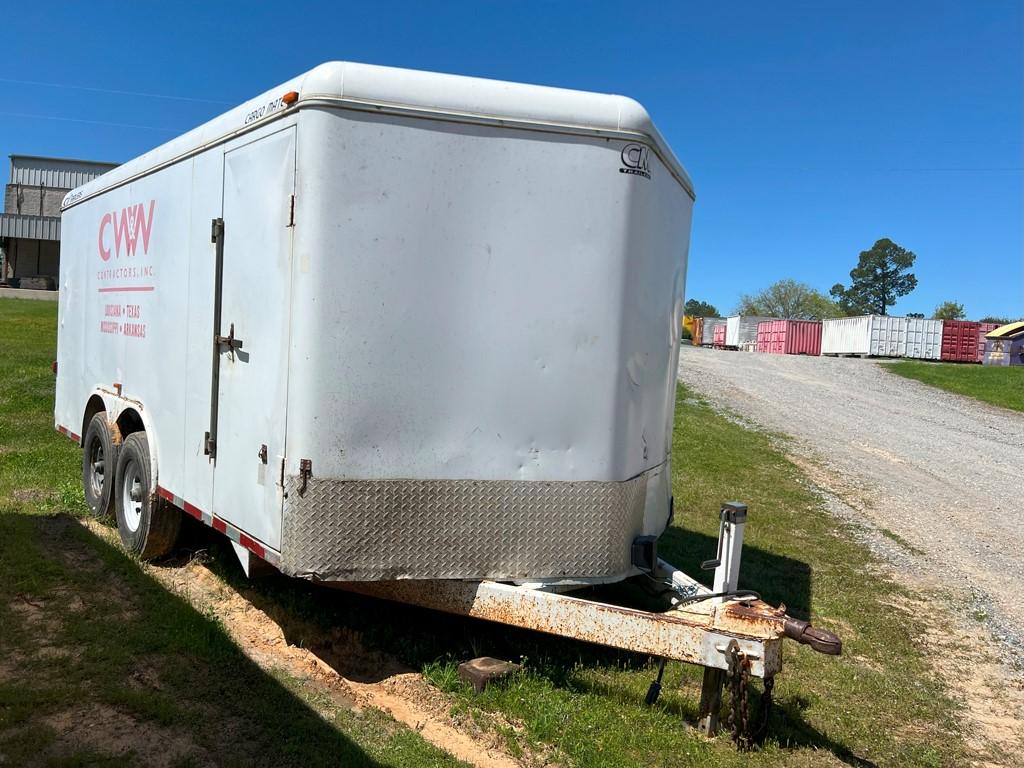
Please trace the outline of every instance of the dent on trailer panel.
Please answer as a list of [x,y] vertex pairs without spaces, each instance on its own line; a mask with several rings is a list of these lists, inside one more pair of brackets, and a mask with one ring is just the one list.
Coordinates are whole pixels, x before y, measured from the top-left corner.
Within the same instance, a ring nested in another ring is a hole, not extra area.
[[[308,275],[297,268],[293,365],[306,367],[292,388],[291,456],[317,454],[321,476],[516,479],[622,479],[606,425],[617,405],[612,371],[618,364],[618,322],[623,256],[607,249],[623,242],[621,185],[631,181],[618,173],[619,150],[600,140],[382,116],[316,111],[304,113],[299,196],[302,206],[297,259],[312,264]],[[324,333],[332,342],[331,354],[323,354]]]
[[628,227],[623,245],[626,267],[623,283],[622,358],[625,362],[619,377],[623,407],[616,412],[616,441],[628,446],[626,472],[635,473],[662,463],[669,455],[675,396],[675,385],[691,211],[683,191],[653,155],[649,164],[650,178],[640,178],[630,187]]

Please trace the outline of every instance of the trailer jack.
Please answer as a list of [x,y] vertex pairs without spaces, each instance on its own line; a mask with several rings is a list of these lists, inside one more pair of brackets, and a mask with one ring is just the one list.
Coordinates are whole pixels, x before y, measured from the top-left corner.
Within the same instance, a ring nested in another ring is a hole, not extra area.
[[[447,580],[340,583],[335,585],[358,593],[644,654],[663,660],[675,660],[705,667],[697,728],[709,736],[719,732],[723,690],[727,681],[733,693],[733,709],[746,711],[746,688],[750,678],[763,678],[770,702],[771,686],[782,665],[782,640],[787,637],[828,655],[839,655],[842,642],[834,635],[787,615],[785,606],[775,607],[737,588],[747,508],[734,502],[722,505],[718,560],[706,564],[715,570],[712,590],[660,559],[652,571],[617,585],[659,602],[660,610],[639,609],[615,602],[601,602],[582,595],[578,586]],[[730,727],[738,744],[750,746],[754,738],[730,715]],[[657,679],[648,694],[650,704],[656,700],[661,684],[662,661]]]

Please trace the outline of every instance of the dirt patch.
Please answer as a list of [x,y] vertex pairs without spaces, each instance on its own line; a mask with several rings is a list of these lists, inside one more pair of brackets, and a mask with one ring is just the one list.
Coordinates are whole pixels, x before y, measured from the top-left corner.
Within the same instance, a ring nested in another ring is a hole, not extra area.
[[122,757],[133,756],[142,764],[156,768],[168,768],[187,755],[192,765],[213,766],[213,761],[199,757],[203,752],[189,737],[187,733],[150,723],[141,724],[128,714],[102,704],[92,703],[56,712],[43,718],[42,722],[56,732],[58,750],[63,754],[75,752],[85,746],[102,755],[109,757]]
[[[147,572],[199,610],[219,619],[232,639],[249,658],[266,670],[279,669],[324,693],[334,705],[357,710],[368,707],[385,711],[399,722],[417,731],[423,738],[457,758],[480,768],[510,768],[547,763],[545,759],[531,755],[517,761],[504,750],[497,728],[482,728],[471,720],[456,720],[451,713],[451,700],[427,682],[420,674],[406,667],[392,657],[367,648],[357,632],[339,629],[325,630],[302,621],[271,605],[264,611],[209,570],[199,559],[176,566],[147,567]],[[92,521],[85,524],[96,534],[110,541],[116,534],[108,528]]]
[[295,677],[316,682],[338,704],[354,708],[371,707],[385,711],[398,721],[415,730],[428,741],[464,761],[481,768],[516,768],[521,764],[501,751],[496,738],[480,732],[465,733],[453,724],[449,715],[450,703],[439,691],[435,697],[428,692],[431,688],[420,675],[385,655],[367,650],[357,633],[335,630],[327,633],[301,622],[289,621],[287,628],[229,587],[196,561],[174,572],[154,568],[155,575],[197,606],[212,611],[221,619],[232,638],[248,656],[265,668],[283,668]]
[[[981,628],[972,631],[955,621],[949,623],[929,625],[923,641],[930,649],[928,656],[939,675],[951,684],[956,695],[964,704],[964,718],[971,726],[967,733],[969,743],[977,752],[973,764],[986,768],[1009,765],[1024,765],[1021,755],[1024,751],[1024,680],[1011,669],[1007,660],[1000,659],[987,631]],[[929,604],[921,600],[918,611],[928,610]]]
[[16,502],[28,504],[38,503],[47,498],[48,494],[44,491],[40,489],[26,488],[28,489],[15,489],[12,494],[12,497]]
[[19,593],[9,602],[7,607],[17,622],[24,626],[42,641],[53,636],[60,631],[62,624],[55,600],[48,596],[41,596]]

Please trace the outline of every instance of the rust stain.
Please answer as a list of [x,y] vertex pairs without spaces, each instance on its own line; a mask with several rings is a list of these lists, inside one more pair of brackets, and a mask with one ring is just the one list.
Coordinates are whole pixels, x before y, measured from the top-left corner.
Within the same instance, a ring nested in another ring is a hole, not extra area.
[[112,444],[115,446],[121,445],[123,441],[123,437],[117,423],[108,419],[107,422],[108,428],[110,432]]

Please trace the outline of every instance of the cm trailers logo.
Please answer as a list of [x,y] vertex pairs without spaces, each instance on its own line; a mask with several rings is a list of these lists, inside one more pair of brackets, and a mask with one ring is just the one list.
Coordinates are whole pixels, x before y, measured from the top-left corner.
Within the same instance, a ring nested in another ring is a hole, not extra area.
[[650,152],[649,148],[643,145],[635,143],[630,143],[623,147],[621,154],[622,167],[619,168],[619,172],[622,173],[642,176],[647,179],[651,178],[649,167],[649,156]]
[[147,255],[155,206],[155,199],[148,202],[148,212],[142,203],[127,207],[118,212],[106,213],[100,221],[98,235],[99,255],[103,261],[108,261],[112,254],[120,258],[123,245],[126,256],[134,256],[141,242],[142,253]]

